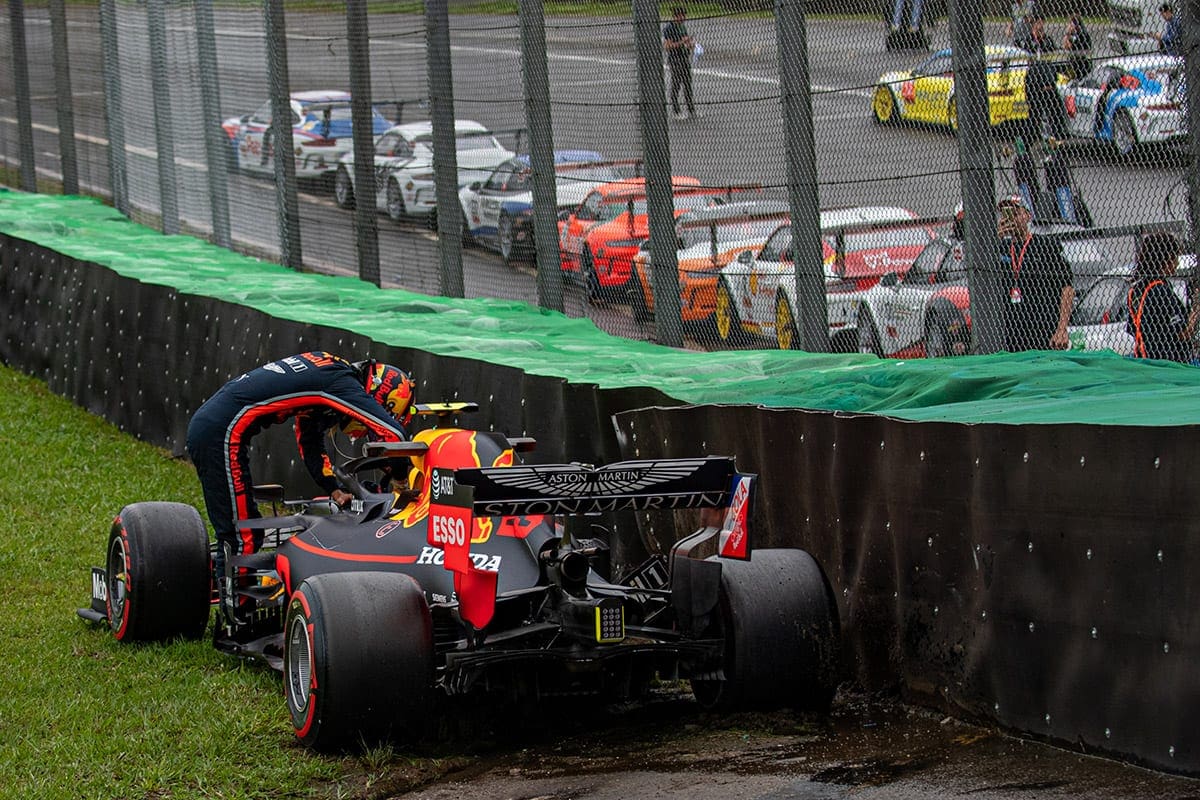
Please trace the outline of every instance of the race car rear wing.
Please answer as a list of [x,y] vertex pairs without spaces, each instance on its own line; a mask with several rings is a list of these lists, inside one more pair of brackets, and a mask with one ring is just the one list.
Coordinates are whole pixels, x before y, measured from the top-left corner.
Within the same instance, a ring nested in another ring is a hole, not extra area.
[[623,461],[599,467],[580,463],[452,469],[434,467],[431,472],[428,544],[444,550],[444,568],[454,572],[462,619],[481,630],[492,617],[495,597],[495,575],[475,568],[468,552],[474,516],[585,515],[619,511],[695,509],[725,509],[718,540],[718,555],[725,558],[750,559],[749,523],[754,475],[738,473],[731,458],[713,456],[687,459],[655,459]]

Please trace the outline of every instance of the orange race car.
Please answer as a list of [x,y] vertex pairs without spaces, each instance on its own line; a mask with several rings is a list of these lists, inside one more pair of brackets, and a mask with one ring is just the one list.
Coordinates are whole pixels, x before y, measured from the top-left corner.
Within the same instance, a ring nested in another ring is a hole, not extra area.
[[[649,234],[645,178],[632,178],[598,186],[589,193],[574,211],[563,214],[559,223],[561,263],[563,270],[587,287],[589,300],[625,301],[632,282],[632,259]],[[737,192],[756,190],[760,187],[706,187],[695,177],[677,176],[672,178],[675,215],[726,202]]]
[[[746,251],[757,253],[769,235],[790,216],[787,202],[771,200],[737,201],[684,213],[676,219],[677,255],[682,318],[684,325],[696,328],[711,322],[715,307],[717,271]],[[636,280],[631,287],[629,297],[635,320],[644,325],[652,319],[655,307],[653,267],[647,239],[632,261]]]

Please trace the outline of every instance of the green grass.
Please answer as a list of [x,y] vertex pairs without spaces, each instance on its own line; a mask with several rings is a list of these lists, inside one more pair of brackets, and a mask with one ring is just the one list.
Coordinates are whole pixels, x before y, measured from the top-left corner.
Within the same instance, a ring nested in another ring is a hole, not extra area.
[[78,619],[75,609],[88,603],[91,565],[100,565],[111,520],[127,502],[166,498],[202,507],[198,481],[190,465],[119,432],[115,427],[49,392],[44,384],[0,366],[0,448],[7,466],[0,481],[0,506],[5,516],[0,542],[0,594],[5,622],[0,628],[0,772],[4,797],[38,800],[69,798],[182,800],[186,798],[378,798],[381,785],[397,786],[396,773],[418,771],[424,780],[444,770],[439,762],[417,761],[386,749],[371,751],[358,758],[327,758],[312,754],[296,743],[288,722],[279,677],[268,669],[217,653],[207,639],[156,646],[119,645],[108,632]]

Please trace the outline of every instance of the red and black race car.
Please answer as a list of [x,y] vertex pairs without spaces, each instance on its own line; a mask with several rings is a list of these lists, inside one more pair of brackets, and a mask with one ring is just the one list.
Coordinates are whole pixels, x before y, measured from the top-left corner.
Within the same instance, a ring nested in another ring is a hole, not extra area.
[[[142,502],[124,507],[110,529],[105,567],[93,568],[92,603],[79,616],[107,625],[123,643],[203,636],[214,604],[218,609],[214,644],[225,652],[261,658],[283,673],[286,703],[296,735],[305,745],[324,750],[418,738],[443,698],[468,694],[528,698],[592,695],[614,700],[635,699],[654,677],[689,678],[698,702],[712,708],[828,706],[837,683],[838,623],[830,588],[816,560],[800,549],[750,549],[750,506],[755,476],[737,473],[732,459],[720,457],[626,461],[599,467],[581,464],[522,465],[516,454],[533,446],[532,440],[444,425],[418,432],[410,442],[368,444],[367,454],[340,467],[340,478],[357,499],[344,511],[324,500],[282,501],[292,513],[243,523],[265,531],[260,551],[226,559],[227,592],[215,592],[214,554],[198,511],[180,503]],[[701,509],[703,527],[617,581],[604,580],[592,566],[607,544],[569,535],[564,516],[650,510]],[[372,493],[357,476],[382,468],[409,478],[403,492]],[[448,415],[475,408],[474,403],[419,405],[418,413]]]

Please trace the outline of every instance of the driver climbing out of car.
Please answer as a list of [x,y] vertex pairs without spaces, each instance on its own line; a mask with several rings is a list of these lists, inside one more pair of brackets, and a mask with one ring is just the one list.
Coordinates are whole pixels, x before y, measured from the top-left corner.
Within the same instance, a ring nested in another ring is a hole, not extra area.
[[394,366],[370,360],[353,363],[327,352],[317,351],[293,355],[262,365],[226,383],[195,412],[188,426],[186,446],[201,483],[206,509],[219,543],[217,575],[223,574],[225,554],[249,554],[261,546],[262,532],[238,528],[235,520],[260,518],[253,494],[248,447],[251,439],[265,428],[294,418],[296,438],[302,460],[316,484],[341,506],[353,497],[338,486],[325,445],[325,434],[335,426],[352,438],[366,437],[381,441],[401,441],[408,438],[406,427],[413,414],[414,382],[406,372]]

